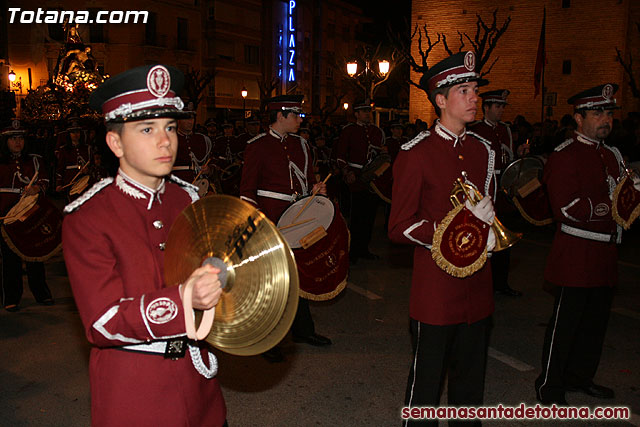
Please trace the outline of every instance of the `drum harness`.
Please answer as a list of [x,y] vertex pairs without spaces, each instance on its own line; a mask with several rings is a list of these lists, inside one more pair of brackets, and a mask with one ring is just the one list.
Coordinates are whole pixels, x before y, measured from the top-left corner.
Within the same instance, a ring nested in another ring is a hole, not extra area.
[[[305,158],[304,172],[291,160],[289,160],[289,167],[290,187],[293,193],[291,195],[260,189],[257,190],[257,195],[263,197],[271,198],[290,202],[294,202],[299,198],[308,194],[308,186],[307,175],[306,175],[308,167],[308,151],[305,143],[301,138],[300,142]],[[300,184],[302,192],[299,194],[294,191],[294,183],[293,179],[294,175]],[[274,129],[270,128],[270,133],[274,136],[282,141],[287,136],[285,135],[284,137],[277,133]]]

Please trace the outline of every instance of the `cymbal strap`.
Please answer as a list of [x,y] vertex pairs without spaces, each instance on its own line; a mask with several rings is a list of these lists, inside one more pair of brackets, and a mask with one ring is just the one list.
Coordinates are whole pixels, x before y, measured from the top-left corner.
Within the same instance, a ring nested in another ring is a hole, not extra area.
[[203,315],[199,327],[196,329],[194,312],[192,304],[193,282],[189,282],[183,286],[183,306],[186,332],[189,339],[198,340],[202,340],[207,337],[212,327],[215,315],[215,306],[210,309],[203,311]]

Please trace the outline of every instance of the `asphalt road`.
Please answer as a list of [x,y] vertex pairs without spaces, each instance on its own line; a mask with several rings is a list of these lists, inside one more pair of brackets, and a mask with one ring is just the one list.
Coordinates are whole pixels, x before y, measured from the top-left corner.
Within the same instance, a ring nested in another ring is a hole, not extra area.
[[[287,359],[285,363],[271,364],[260,357],[235,357],[217,351],[220,367],[218,376],[227,402],[229,426],[398,426],[411,355],[408,327],[408,303],[412,261],[411,248],[391,244],[383,231],[383,216],[380,210],[372,250],[383,257],[378,261],[361,261],[351,268],[348,289],[329,302],[311,304],[317,331],[333,339],[333,346],[320,348],[294,343],[287,337],[282,345]],[[25,291],[21,311],[17,313],[0,312],[0,426],[89,426],[88,347],[73,300],[61,255],[47,262],[47,276],[57,304],[48,308],[36,304],[29,291]],[[519,221],[515,226],[525,231],[525,238],[512,249],[511,286],[524,292],[521,298],[497,297],[487,367],[485,401],[488,406],[536,404],[533,383],[539,371],[544,328],[552,310],[553,298],[542,289],[542,275],[553,232],[551,228],[525,227]],[[612,422],[595,421],[563,422],[562,426],[585,425],[640,425],[640,254],[640,226],[626,236],[622,246],[619,265],[620,277],[596,382],[616,389],[616,399],[601,401],[574,393],[566,395],[570,404],[578,406],[623,406],[631,409],[631,420]],[[558,421],[485,421],[483,425],[558,425]]]

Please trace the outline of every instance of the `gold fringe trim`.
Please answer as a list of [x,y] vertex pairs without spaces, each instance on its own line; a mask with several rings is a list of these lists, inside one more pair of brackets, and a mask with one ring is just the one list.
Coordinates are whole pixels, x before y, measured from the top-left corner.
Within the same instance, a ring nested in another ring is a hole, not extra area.
[[372,183],[371,181],[370,186],[379,197],[385,202],[390,204],[392,203],[391,199],[387,198],[377,187],[373,181]]
[[302,298],[313,301],[326,301],[334,298],[343,291],[346,287],[347,281],[347,276],[339,285],[338,285],[336,289],[330,292],[324,294],[318,295],[310,293],[300,289],[299,294]]
[[617,201],[622,187],[624,183],[628,178],[626,175],[618,184],[615,189],[612,196],[612,216],[615,221],[626,230],[628,230],[633,222],[640,216],[640,204],[632,211],[629,217],[629,220],[624,220],[619,214],[617,207]]
[[458,278],[462,278],[470,276],[482,268],[486,262],[487,258],[487,253],[486,246],[478,259],[468,266],[464,267],[458,267],[454,265],[446,259],[445,259],[440,250],[440,246],[442,242],[443,233],[455,217],[464,207],[461,203],[460,205],[452,209],[445,217],[441,223],[437,226],[433,236],[431,253],[436,265],[447,273]]
[[7,233],[3,224],[1,228],[2,235],[9,248],[21,258],[25,261],[30,262],[41,262],[46,261],[58,252],[62,247],[62,242],[48,254],[40,257],[31,257],[24,254],[16,247]]
[[544,226],[552,223],[553,222],[553,218],[549,218],[541,221],[540,220],[536,220],[529,216],[525,211],[519,202],[517,198],[518,197],[513,196],[512,199],[516,207],[524,219],[528,221],[530,223],[537,226]]

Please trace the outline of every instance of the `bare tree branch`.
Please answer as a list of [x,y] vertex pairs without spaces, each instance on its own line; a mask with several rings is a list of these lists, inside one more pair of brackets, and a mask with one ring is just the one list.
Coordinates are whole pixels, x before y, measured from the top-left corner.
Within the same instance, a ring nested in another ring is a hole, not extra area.
[[[626,75],[629,79],[629,85],[633,95],[636,98],[640,98],[640,91],[638,88],[634,73],[632,68],[633,60],[632,56],[629,53],[628,57],[628,61],[624,61],[622,52],[616,46],[616,60],[620,63],[624,70]],[[638,24],[639,32],[640,30],[640,24]]]
[[217,74],[208,71],[201,75],[201,71],[191,68],[185,73],[185,83],[184,88],[185,92],[194,105],[194,110],[197,110],[198,106],[201,102],[204,94],[204,89],[208,86],[215,76]]

